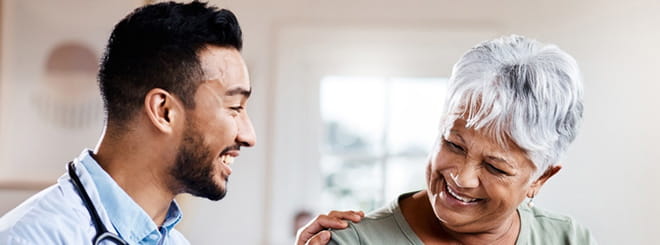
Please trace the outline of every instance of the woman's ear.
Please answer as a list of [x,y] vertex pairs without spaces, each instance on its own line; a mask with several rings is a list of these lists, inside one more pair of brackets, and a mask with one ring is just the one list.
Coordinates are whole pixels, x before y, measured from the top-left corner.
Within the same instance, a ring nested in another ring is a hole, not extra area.
[[532,198],[537,194],[540,189],[545,183],[545,182],[561,170],[562,166],[559,164],[555,165],[553,165],[549,167],[548,168],[539,178],[533,181],[530,189],[527,194],[527,197]]
[[170,93],[159,88],[152,89],[145,95],[144,106],[146,114],[153,126],[159,131],[163,133],[170,134],[174,131],[174,126],[181,119],[182,111],[183,108],[178,100]]

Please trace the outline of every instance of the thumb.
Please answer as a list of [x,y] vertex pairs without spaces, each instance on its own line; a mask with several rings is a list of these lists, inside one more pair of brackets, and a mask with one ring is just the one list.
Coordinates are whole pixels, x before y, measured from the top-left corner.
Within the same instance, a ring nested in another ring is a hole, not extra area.
[[309,245],[327,245],[330,240],[331,236],[330,231],[324,230],[315,235],[310,238],[306,244]]

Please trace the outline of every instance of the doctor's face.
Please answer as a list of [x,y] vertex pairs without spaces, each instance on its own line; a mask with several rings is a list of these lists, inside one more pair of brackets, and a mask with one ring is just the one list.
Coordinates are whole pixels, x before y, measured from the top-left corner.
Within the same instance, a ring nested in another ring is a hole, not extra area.
[[206,79],[197,89],[195,96],[195,108],[186,112],[186,124],[176,161],[172,174],[182,187],[184,192],[214,200],[221,200],[226,193],[228,179],[232,172],[231,166],[238,155],[241,147],[252,147],[256,142],[254,130],[246,109],[247,103],[251,90],[247,69],[241,55],[236,49],[213,46],[208,46],[198,55]]

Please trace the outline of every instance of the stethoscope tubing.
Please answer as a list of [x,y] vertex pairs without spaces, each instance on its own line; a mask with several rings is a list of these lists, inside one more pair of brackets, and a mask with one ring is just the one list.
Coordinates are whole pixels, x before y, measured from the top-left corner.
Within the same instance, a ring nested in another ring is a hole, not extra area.
[[100,218],[98,213],[89,196],[76,173],[75,163],[72,161],[67,166],[69,175],[72,180],[72,182],[81,197],[83,202],[91,217],[97,233],[91,242],[95,245],[100,244],[102,241],[107,240],[111,241],[117,244],[128,245],[128,243],[124,240],[115,234],[108,231]]

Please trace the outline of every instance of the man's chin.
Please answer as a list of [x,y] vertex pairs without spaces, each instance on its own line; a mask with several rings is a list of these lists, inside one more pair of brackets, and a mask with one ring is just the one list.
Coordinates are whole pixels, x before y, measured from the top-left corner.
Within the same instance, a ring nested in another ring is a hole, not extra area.
[[194,196],[198,197],[205,198],[212,201],[218,201],[224,198],[225,197],[227,192],[226,189],[222,188],[223,189],[218,189],[215,191],[209,191],[190,193]]
[[222,192],[217,195],[210,196],[206,196],[207,199],[213,201],[218,201],[224,198],[226,194],[226,191],[224,191]]
[[214,191],[213,191],[202,197],[204,197],[212,201],[218,201],[222,199],[226,196],[227,192],[227,188],[226,188],[228,181],[228,179],[225,179],[223,184],[218,184],[216,183]]
[[212,201],[216,201],[220,200],[224,198],[227,192],[226,186],[227,182],[225,179],[224,183],[220,184],[216,182],[212,184],[209,182],[206,183],[206,185],[188,186],[188,193],[194,196],[208,199]]

